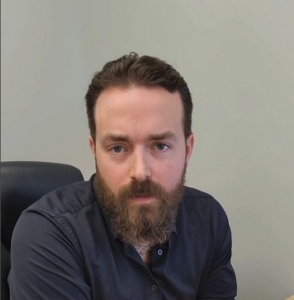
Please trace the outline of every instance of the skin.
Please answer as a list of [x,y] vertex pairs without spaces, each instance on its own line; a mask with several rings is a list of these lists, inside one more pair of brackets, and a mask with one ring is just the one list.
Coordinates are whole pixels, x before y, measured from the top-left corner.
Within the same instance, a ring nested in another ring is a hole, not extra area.
[[[139,87],[133,86],[128,88],[112,87],[102,92],[98,98],[94,111],[96,126],[96,143],[89,137],[90,147],[99,167],[99,171],[105,182],[117,197],[119,189],[134,180],[143,181],[148,179],[160,184],[169,191],[179,182],[185,166],[187,166],[193,150],[194,138],[193,133],[185,140],[182,122],[183,114],[182,102],[179,93],[171,93],[160,87]],[[156,201],[153,197],[137,197],[129,200],[138,204]]]

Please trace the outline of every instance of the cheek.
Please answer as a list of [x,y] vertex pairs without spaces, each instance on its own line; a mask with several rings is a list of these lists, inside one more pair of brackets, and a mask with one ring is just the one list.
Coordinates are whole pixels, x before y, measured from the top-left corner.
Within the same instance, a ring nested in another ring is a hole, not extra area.
[[118,193],[118,191],[121,187],[121,186],[125,184],[126,176],[127,178],[124,168],[117,166],[111,164],[104,160],[99,161],[98,159],[97,161],[98,169],[101,177],[102,177],[107,185],[112,191],[116,196]]
[[175,163],[162,166],[162,164],[157,170],[155,175],[154,173],[154,180],[161,184],[163,186],[168,190],[170,190],[174,188],[181,178],[185,167],[185,161],[183,160],[184,161],[179,161]]

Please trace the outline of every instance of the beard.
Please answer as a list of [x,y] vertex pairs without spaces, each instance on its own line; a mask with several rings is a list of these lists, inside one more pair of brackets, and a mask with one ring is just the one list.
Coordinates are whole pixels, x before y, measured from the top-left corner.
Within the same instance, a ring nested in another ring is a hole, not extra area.
[[[174,228],[177,216],[178,208],[184,192],[185,168],[179,180],[171,191],[167,191],[164,187],[159,184],[149,180],[143,181],[133,181],[128,185],[122,187],[119,191],[117,196],[113,193],[99,173],[97,167],[97,172],[94,180],[94,184],[98,201],[102,209],[110,218],[112,229],[118,238],[122,241],[131,244],[135,246],[143,243],[147,243],[151,246],[162,243],[168,240]],[[144,197],[149,196],[156,198],[150,203],[139,204],[132,201],[131,198],[140,196]]]

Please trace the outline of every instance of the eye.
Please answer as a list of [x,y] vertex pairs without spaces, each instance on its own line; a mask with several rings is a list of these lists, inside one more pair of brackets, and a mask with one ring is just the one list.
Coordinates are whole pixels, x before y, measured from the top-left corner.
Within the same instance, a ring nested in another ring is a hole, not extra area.
[[169,146],[163,143],[159,143],[157,144],[156,144],[155,148],[158,150],[163,151],[168,149],[169,147]]
[[110,149],[111,151],[116,153],[120,153],[124,151],[125,151],[123,147],[121,146],[115,146]]

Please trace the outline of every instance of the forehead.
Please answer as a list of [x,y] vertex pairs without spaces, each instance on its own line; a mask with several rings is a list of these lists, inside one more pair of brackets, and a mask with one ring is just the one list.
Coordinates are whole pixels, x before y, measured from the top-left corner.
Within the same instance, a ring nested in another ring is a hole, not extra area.
[[96,128],[97,134],[110,130],[132,130],[132,132],[139,132],[144,130],[151,131],[148,133],[154,133],[158,131],[178,130],[182,130],[183,111],[181,98],[178,92],[171,93],[160,87],[134,87],[127,87],[129,88],[115,87],[108,89],[101,93],[97,100],[94,112],[95,116]]

